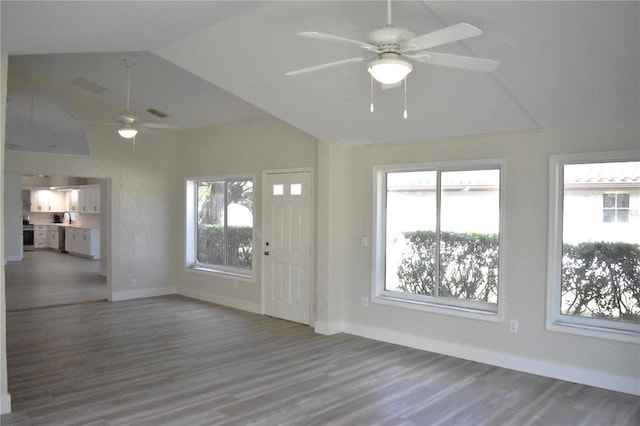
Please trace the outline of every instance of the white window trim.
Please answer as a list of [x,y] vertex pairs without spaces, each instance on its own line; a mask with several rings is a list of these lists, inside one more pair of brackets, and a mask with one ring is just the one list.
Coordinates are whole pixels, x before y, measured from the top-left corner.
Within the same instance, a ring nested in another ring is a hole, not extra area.
[[[386,165],[373,166],[373,208],[372,281],[371,302],[376,303],[434,313],[492,322],[504,322],[506,291],[504,268],[505,239],[504,235],[505,205],[504,195],[505,181],[505,159],[483,159],[475,160]],[[496,309],[479,309],[480,303],[466,303],[462,300],[455,304],[449,304],[443,299],[433,297],[398,293],[385,290],[385,237],[386,199],[386,187],[384,183],[384,176],[389,172],[403,172],[436,170],[444,172],[451,171],[484,170],[496,168],[500,170],[500,180],[499,203],[500,214],[499,225],[499,244],[498,299]]]
[[597,319],[566,315],[560,314],[563,229],[563,203],[564,187],[563,166],[573,164],[624,161],[640,161],[640,153],[636,151],[616,151],[610,152],[551,155],[549,159],[549,208],[547,276],[547,297],[546,330],[551,331],[640,344],[640,325],[612,321],[604,319]]
[[[255,268],[256,228],[255,203],[257,195],[255,174],[236,174],[232,175],[213,176],[197,177],[190,177],[185,179],[186,199],[185,269],[187,270],[216,275],[226,278],[232,278],[250,282],[255,282]],[[200,181],[217,180],[222,180],[226,181],[235,180],[250,180],[253,182],[254,200],[254,218],[253,223],[252,236],[254,255],[250,271],[242,269],[230,267],[212,267],[212,265],[204,265],[196,263],[196,229],[197,217],[195,193],[195,184]]]

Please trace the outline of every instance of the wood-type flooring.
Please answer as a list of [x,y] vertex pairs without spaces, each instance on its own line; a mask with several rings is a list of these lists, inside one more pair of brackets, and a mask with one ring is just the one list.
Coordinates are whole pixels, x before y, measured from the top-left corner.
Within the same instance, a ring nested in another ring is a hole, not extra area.
[[106,300],[108,296],[106,278],[100,274],[100,261],[75,256],[54,251],[29,251],[25,252],[22,261],[8,262],[5,266],[5,288],[7,310],[10,311],[84,302]]
[[78,304],[10,312],[7,316],[8,381],[14,411],[0,418],[1,425],[428,425],[640,425],[640,397],[551,379],[344,334],[329,336],[317,335],[311,327],[176,296],[168,296],[127,301]]

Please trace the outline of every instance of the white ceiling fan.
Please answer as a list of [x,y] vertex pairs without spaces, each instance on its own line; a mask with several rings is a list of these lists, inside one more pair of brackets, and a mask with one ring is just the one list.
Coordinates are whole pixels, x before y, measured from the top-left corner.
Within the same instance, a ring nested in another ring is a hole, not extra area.
[[121,137],[129,139],[135,137],[139,131],[145,128],[153,128],[176,129],[176,126],[166,124],[142,122],[139,117],[133,114],[130,107],[130,77],[131,69],[135,64],[128,59],[124,59],[125,67],[127,71],[127,89],[126,112],[117,116],[115,124],[119,125],[118,133]]
[[316,71],[336,66],[372,60],[368,68],[373,78],[381,83],[385,88],[397,86],[413,69],[411,61],[429,64],[452,67],[476,71],[493,72],[501,63],[496,60],[479,58],[434,52],[424,50],[477,36],[482,34],[481,30],[467,23],[459,23],[416,37],[410,30],[394,27],[391,20],[391,0],[387,1],[387,23],[385,27],[373,30],[369,33],[367,43],[338,36],[317,32],[302,32],[298,34],[302,36],[355,47],[365,50],[373,55],[355,57],[288,72],[285,74],[291,76]]

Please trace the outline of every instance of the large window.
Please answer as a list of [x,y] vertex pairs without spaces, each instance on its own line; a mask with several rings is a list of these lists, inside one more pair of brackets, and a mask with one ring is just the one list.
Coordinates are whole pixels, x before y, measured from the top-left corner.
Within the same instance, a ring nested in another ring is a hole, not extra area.
[[375,296],[378,301],[407,303],[425,308],[432,307],[470,313],[495,315],[498,310],[500,266],[500,193],[501,163],[494,161],[485,163],[445,164],[404,167],[380,167],[376,169],[376,269]]
[[552,156],[551,161],[551,221],[549,241],[549,270],[547,327],[552,330],[637,342],[640,329],[640,165],[637,153],[612,153],[608,154],[587,154],[579,156]]
[[252,276],[253,264],[253,178],[219,178],[187,181],[188,200],[187,253],[187,264],[192,267],[245,276]]

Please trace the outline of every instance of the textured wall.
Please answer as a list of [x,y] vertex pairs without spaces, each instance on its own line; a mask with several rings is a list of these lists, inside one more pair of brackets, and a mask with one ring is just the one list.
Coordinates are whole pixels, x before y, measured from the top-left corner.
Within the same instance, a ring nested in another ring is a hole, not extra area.
[[[185,183],[187,179],[203,177],[222,177],[232,175],[251,175],[255,176],[254,187],[254,224],[256,235],[255,247],[261,247],[262,173],[266,170],[293,168],[315,168],[317,161],[317,148],[315,139],[275,118],[245,120],[214,127],[182,132],[180,136],[180,148],[178,152],[178,171],[180,184],[181,220],[183,232],[185,220]],[[185,270],[184,235],[180,235],[180,254],[176,257],[177,267],[182,270],[179,275],[178,286],[179,293],[256,312],[261,312],[261,256],[255,256],[254,261],[255,280],[250,281],[190,270]]]
[[[131,141],[119,138],[113,128],[102,125],[87,124],[93,122],[110,122],[120,113],[119,108],[99,101],[94,97],[71,85],[47,81],[34,74],[27,74],[18,69],[9,69],[8,90],[23,88],[38,90],[66,104],[84,126],[88,136],[92,155],[88,157],[6,151],[5,167],[7,172],[21,174],[40,174],[62,176],[77,176],[106,179],[105,195],[108,199],[101,205],[101,220],[105,222],[102,227],[101,240],[106,239],[103,249],[110,260],[108,279],[113,299],[119,299],[169,293],[173,292],[175,280],[173,256],[177,208],[175,192],[176,149],[175,132],[145,133],[136,138],[135,151]],[[132,286],[132,279],[136,279],[136,286]]]

